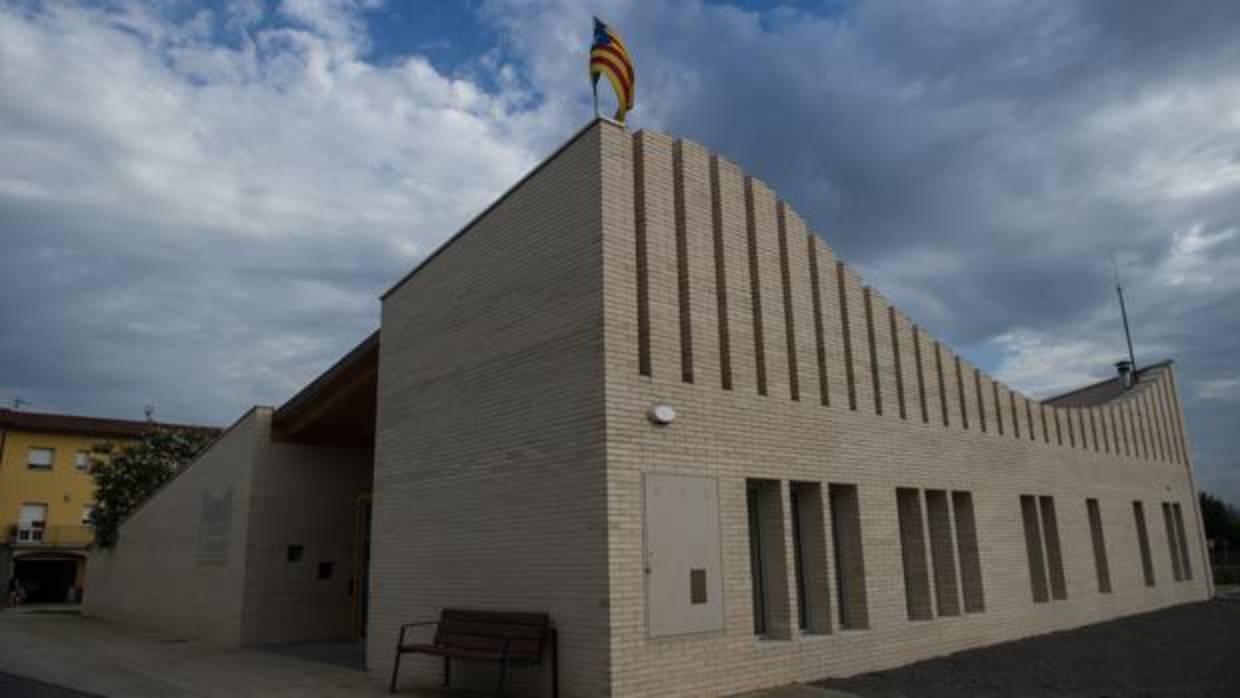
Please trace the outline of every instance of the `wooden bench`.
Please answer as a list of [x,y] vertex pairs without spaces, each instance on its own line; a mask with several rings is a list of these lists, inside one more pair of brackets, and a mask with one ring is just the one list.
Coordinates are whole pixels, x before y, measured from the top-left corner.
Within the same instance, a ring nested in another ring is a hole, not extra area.
[[[558,698],[558,655],[557,636],[548,614],[444,609],[439,620],[410,623],[401,626],[389,691],[394,694],[402,655],[420,653],[443,657],[443,686],[449,686],[451,677],[451,659],[455,658],[496,662],[500,664],[497,695],[502,695],[507,666],[514,663],[541,664],[544,653],[549,650],[552,675],[552,697]],[[433,641],[428,644],[406,641],[406,631],[412,627],[437,626]]]

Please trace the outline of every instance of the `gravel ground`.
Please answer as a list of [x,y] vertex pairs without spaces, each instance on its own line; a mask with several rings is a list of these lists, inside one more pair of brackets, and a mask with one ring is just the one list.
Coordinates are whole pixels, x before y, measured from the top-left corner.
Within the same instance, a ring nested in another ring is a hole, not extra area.
[[887,671],[825,681],[820,685],[868,698],[986,696],[1022,697],[1055,696],[1122,698],[1144,696],[1200,696],[1233,698],[1240,695],[1240,600],[1214,600],[1125,618],[1101,624],[963,652]]

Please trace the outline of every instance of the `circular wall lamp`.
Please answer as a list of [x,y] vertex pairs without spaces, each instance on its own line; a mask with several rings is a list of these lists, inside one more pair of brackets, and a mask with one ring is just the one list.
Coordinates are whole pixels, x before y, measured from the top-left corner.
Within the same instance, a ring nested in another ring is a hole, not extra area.
[[650,411],[648,416],[651,422],[657,425],[665,426],[673,422],[676,417],[676,412],[672,407],[665,405],[656,405]]

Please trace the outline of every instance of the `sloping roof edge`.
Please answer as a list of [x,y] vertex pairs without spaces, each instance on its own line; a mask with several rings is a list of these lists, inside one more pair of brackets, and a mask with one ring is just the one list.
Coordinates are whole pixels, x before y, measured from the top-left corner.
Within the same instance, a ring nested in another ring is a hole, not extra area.
[[0,429],[44,433],[68,433],[92,436],[123,437],[138,438],[156,429],[169,429],[195,431],[212,434],[221,432],[219,428],[210,426],[108,418],[52,413],[27,412],[5,409],[0,409]]
[[294,413],[314,400],[319,391],[329,386],[335,379],[368,361],[377,361],[377,350],[380,340],[380,330],[376,329],[352,349],[275,410],[273,414],[273,424],[277,426],[289,420]]
[[[1073,389],[1068,391],[1045,399],[1041,401],[1045,404],[1052,405],[1066,400],[1074,396],[1103,387],[1118,381],[1118,376],[1116,376]],[[1174,364],[1174,360],[1170,359],[1165,359],[1158,362],[1139,368],[1137,372],[1138,377],[1148,372],[1163,368],[1168,367]]]
[[567,149],[599,123],[606,123],[623,128],[627,128],[622,124],[611,119],[599,116],[593,118],[529,171],[482,210],[437,248],[423,259],[379,297],[382,301],[405,284],[408,280],[471,229],[482,219],[560,154]]

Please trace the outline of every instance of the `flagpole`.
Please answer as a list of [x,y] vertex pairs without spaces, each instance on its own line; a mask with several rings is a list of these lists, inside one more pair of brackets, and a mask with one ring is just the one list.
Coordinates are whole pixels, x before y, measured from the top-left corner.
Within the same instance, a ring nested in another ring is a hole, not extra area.
[[597,119],[599,118],[599,111],[597,91],[597,77],[594,82],[592,87],[593,95],[593,104],[594,118]]

